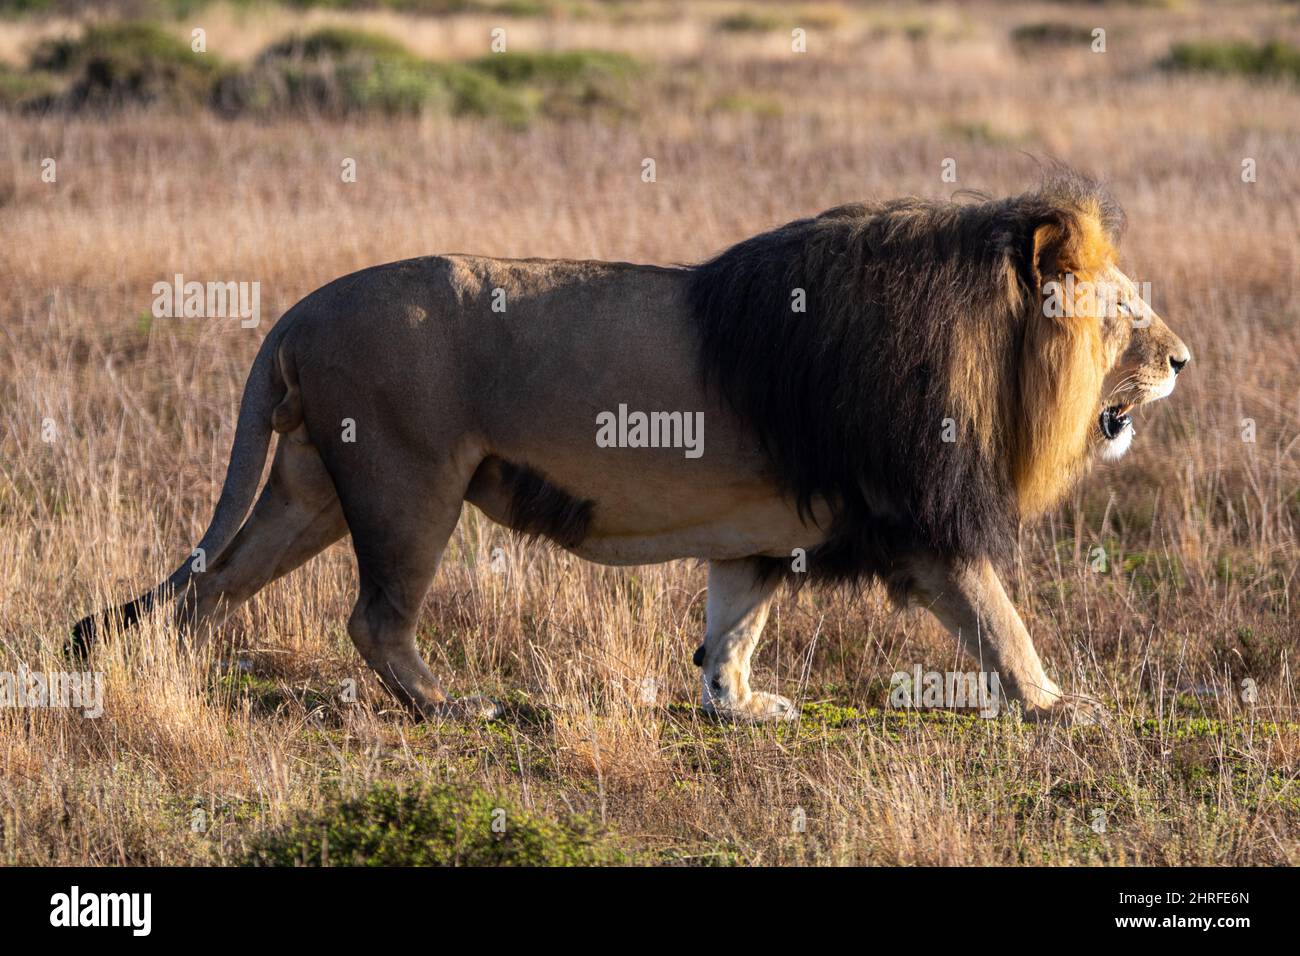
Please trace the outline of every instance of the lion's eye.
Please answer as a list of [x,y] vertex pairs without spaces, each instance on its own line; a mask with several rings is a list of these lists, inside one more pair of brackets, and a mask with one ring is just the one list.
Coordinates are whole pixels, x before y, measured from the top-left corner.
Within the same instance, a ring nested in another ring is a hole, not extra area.
[[1120,302],[1118,305],[1118,310],[1121,315],[1130,316],[1134,313],[1128,303],[1124,302]]

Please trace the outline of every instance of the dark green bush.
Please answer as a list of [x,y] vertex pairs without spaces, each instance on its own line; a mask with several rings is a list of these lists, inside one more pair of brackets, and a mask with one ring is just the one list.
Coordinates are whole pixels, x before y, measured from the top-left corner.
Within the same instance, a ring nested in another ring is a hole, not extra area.
[[19,107],[29,103],[48,101],[56,95],[61,86],[56,78],[43,71],[17,71],[0,62],[0,108]]
[[223,78],[214,89],[214,104],[228,114],[307,110],[332,114],[375,111],[388,114],[420,112],[432,96],[430,67],[398,42],[387,37],[343,28],[325,28],[309,34],[291,36],[268,47],[249,70]]
[[577,113],[596,107],[610,108],[619,111],[630,109],[632,105],[633,82],[643,71],[638,61],[624,54],[606,51],[576,50],[559,52],[527,52],[492,54],[469,62],[469,68],[493,79],[508,89],[528,95],[548,113],[554,115]]
[[[278,0],[285,6],[300,9],[362,10],[385,9],[430,15],[444,15],[475,12],[491,12],[517,17],[533,17],[550,15],[569,5],[563,0]],[[87,13],[179,19],[188,16],[210,4],[212,0],[0,0],[0,17],[50,13],[77,17]],[[253,6],[267,0],[231,0],[237,6]]]
[[1042,47],[1079,46],[1085,49],[1089,48],[1093,40],[1092,28],[1061,22],[1039,22],[1017,26],[1010,35],[1014,43],[1021,48]]
[[222,66],[212,53],[194,53],[188,44],[151,23],[125,22],[90,26],[77,38],[48,40],[39,45],[31,57],[30,72],[64,76],[69,81],[61,93],[47,104],[68,109],[113,109],[126,106],[147,106],[161,104],[185,108],[205,103]]
[[571,113],[596,107],[622,107],[627,101],[631,79],[639,71],[636,62],[621,54],[583,51],[556,53],[509,53],[489,55],[468,63],[433,63],[420,58],[392,39],[352,30],[332,28],[280,41],[265,51],[249,71],[222,80],[215,95],[218,106],[228,113],[310,110],[329,114],[441,112],[495,117],[513,125],[523,125],[541,109],[553,114]]
[[306,35],[293,35],[270,46],[259,57],[259,63],[289,59],[304,59],[312,61],[358,58],[368,58],[387,61],[404,61],[418,63],[419,59],[398,41],[386,36],[343,27],[325,27]]
[[716,22],[716,27],[720,30],[731,32],[768,32],[780,29],[783,25],[783,21],[778,17],[764,13],[760,13],[749,11],[742,11],[724,17]]
[[46,41],[36,51],[26,72],[0,75],[0,106],[75,110],[163,104],[183,109],[208,104],[228,116],[310,112],[325,115],[442,113],[491,117],[521,127],[537,114],[578,115],[597,109],[620,111],[630,108],[631,82],[641,72],[638,62],[622,54],[597,51],[495,54],[467,63],[438,63],[422,59],[394,38],[333,26],[273,43],[245,70],[226,68],[210,54],[194,54],[187,43],[149,23],[128,22],[87,28],[79,38]]
[[1220,74],[1300,80],[1300,49],[1281,41],[1258,44],[1246,42],[1203,41],[1176,44],[1164,64],[1168,69],[1211,72]]
[[640,69],[638,62],[626,54],[607,51],[577,50],[558,52],[524,52],[493,54],[472,61],[472,66],[508,85],[538,84],[553,87],[580,87],[603,82],[625,81],[636,76]]

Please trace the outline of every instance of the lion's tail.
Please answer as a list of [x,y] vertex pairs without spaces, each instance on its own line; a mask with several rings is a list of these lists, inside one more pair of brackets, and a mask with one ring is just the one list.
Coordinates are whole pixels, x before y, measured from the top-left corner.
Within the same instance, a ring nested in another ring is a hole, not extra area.
[[116,610],[85,617],[75,625],[67,649],[70,654],[84,655],[101,627],[117,616],[125,627],[133,626],[158,603],[180,592],[200,568],[214,563],[229,546],[248,513],[259,486],[268,451],[274,416],[276,427],[287,423],[283,401],[290,390],[286,386],[281,345],[290,324],[287,315],[267,336],[258,352],[245,385],[228,467],[218,502],[211,521],[195,550],[166,580],[150,591]]

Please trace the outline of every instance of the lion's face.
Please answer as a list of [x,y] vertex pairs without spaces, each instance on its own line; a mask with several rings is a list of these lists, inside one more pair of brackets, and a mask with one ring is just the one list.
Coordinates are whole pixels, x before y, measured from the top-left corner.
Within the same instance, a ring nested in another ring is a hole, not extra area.
[[1173,392],[1179,374],[1191,360],[1190,350],[1141,296],[1137,284],[1113,265],[1099,278],[1097,309],[1108,372],[1104,380],[1093,445],[1104,459],[1120,458],[1128,449],[1135,435],[1131,415],[1133,409],[1165,397]]

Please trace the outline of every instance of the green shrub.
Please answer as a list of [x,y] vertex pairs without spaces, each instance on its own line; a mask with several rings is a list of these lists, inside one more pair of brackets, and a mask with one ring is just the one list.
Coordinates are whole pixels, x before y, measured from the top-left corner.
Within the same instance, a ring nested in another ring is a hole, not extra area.
[[[551,14],[556,9],[551,0],[277,0],[287,7],[299,9],[367,10],[385,9],[430,15],[442,15],[477,12],[490,12],[519,17],[533,17]],[[91,13],[126,13],[132,16],[182,19],[211,4],[212,0],[0,0],[0,16],[16,16],[32,13],[54,13],[75,17]],[[256,5],[265,0],[231,0],[235,5],[245,7]]]
[[531,94],[546,112],[553,114],[571,113],[596,107],[607,107],[620,110],[631,107],[632,82],[642,73],[642,64],[628,55],[606,51],[576,50],[559,52],[530,52],[491,54],[470,62],[469,67],[510,89]]
[[[519,18],[550,16],[560,11],[578,8],[572,0],[443,0],[277,0],[283,5],[294,9],[359,10],[383,9],[434,16],[469,13],[492,13]],[[77,17],[90,13],[126,14],[131,16],[182,19],[211,4],[213,0],[0,0],[0,17],[15,17],[33,13],[46,14],[51,13]],[[230,0],[236,6],[247,7],[256,5],[266,0]]]
[[56,7],[55,0],[0,0],[0,16],[7,17],[12,17],[30,13],[45,13],[53,11]]
[[112,109],[127,106],[164,104],[176,107],[189,107],[206,102],[222,66],[212,54],[193,52],[188,44],[151,23],[125,22],[89,26],[79,38],[46,40],[33,53],[29,70],[67,77],[68,82],[62,93],[47,104],[70,109]]
[[0,62],[0,108],[13,108],[35,103],[47,102],[55,96],[62,86],[56,78],[43,71],[21,72]]
[[594,109],[627,110],[639,63],[626,55],[599,51],[494,54],[468,63],[437,63],[423,59],[391,37],[334,26],[282,39],[265,49],[246,70],[227,69],[209,54],[193,54],[187,43],[146,22],[89,27],[79,38],[46,41],[34,53],[28,72],[0,75],[0,106],[79,110],[162,104],[187,108],[208,104],[228,116],[312,112],[324,115],[446,113],[494,118],[521,127],[540,112],[561,116],[587,113]]
[[460,64],[440,64],[433,67],[435,88],[431,103],[444,111],[459,115],[464,114],[493,117],[515,126],[524,125],[537,113],[542,97],[535,91],[527,89],[515,90],[507,89],[490,75]]
[[1026,48],[1039,46],[1046,47],[1053,47],[1078,45],[1085,49],[1089,48],[1093,39],[1091,27],[1059,22],[1040,22],[1018,26],[1011,33],[1012,41],[1019,47]]
[[639,72],[638,62],[621,52],[578,50],[559,52],[531,52],[491,54],[474,61],[471,65],[507,85],[538,84],[553,86],[580,85],[603,79],[629,79]]
[[623,854],[589,822],[581,818],[561,822],[492,798],[481,790],[450,786],[425,786],[407,790],[382,783],[358,799],[341,801],[326,812],[303,816],[297,822],[256,842],[243,861],[251,866],[327,865],[410,866],[558,866],[613,865],[628,862]]
[[413,114],[427,110],[498,117],[513,125],[525,123],[534,109],[527,97],[504,89],[490,77],[456,64],[438,64],[423,60],[392,38],[349,29],[325,28],[304,36],[292,36],[265,49],[250,70],[221,80],[214,95],[217,107],[228,113],[294,111],[305,110],[338,115],[358,113]]
[[283,0],[289,5],[300,8],[386,9],[430,15],[445,15],[465,13],[496,13],[519,17],[534,17],[552,13],[553,5],[545,0]]
[[775,16],[747,11],[742,11],[727,16],[717,21],[716,25],[719,30],[730,32],[768,32],[780,29],[783,25],[783,21]]
[[1242,42],[1202,41],[1176,44],[1163,64],[1170,69],[1258,77],[1300,79],[1300,49],[1281,41],[1258,44]]
[[717,112],[748,114],[763,118],[776,118],[784,115],[784,107],[778,99],[756,95],[739,93],[720,97],[711,104],[710,109]]
[[325,27],[306,35],[293,35],[270,46],[259,57],[259,63],[287,59],[303,59],[314,61],[361,57],[389,61],[397,60],[419,62],[418,58],[398,41],[386,36],[343,27]]

